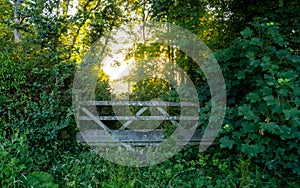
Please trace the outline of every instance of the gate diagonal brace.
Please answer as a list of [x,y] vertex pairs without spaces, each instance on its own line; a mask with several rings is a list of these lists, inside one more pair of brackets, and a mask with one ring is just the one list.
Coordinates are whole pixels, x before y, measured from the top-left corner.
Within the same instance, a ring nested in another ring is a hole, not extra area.
[[[82,107],[82,111],[86,113],[86,115],[87,115],[94,121],[102,128],[108,133],[111,133],[111,130],[103,123],[95,116],[84,107]],[[121,142],[122,145],[127,149],[133,152],[135,151],[133,147],[128,144]]]

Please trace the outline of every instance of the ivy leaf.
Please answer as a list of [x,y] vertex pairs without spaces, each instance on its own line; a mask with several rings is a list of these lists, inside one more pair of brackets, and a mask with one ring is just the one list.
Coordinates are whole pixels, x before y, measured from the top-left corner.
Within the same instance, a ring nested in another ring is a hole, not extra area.
[[251,109],[250,105],[243,105],[243,106],[238,108],[238,111],[239,115],[245,116],[244,117],[244,119],[247,120],[254,120],[255,122],[259,121],[259,117],[255,115],[253,111]]
[[268,106],[274,106],[272,105],[276,104],[275,100],[273,95],[271,95],[267,96],[263,97],[263,98],[267,103]]
[[234,141],[229,139],[229,138],[230,137],[226,136],[220,139],[221,145],[220,144],[221,148],[227,148],[231,149],[233,147]]
[[263,145],[257,144],[250,145],[244,144],[242,144],[241,151],[246,154],[250,157],[256,157],[258,153],[261,153],[265,151],[265,147]]
[[279,128],[279,126],[274,122],[270,122],[268,123],[261,123],[260,126],[261,124],[261,128],[263,131],[267,131],[273,134],[277,134],[276,133]]
[[285,125],[283,126],[281,126],[279,130],[279,134],[282,140],[284,140],[288,138],[292,138],[293,136],[292,132],[290,127],[288,127]]
[[263,56],[261,66],[263,70],[267,70],[271,67],[272,63],[271,64],[270,57],[268,56]]
[[249,93],[247,96],[247,99],[251,101],[253,103],[261,101],[261,99],[258,93],[252,92],[253,93]]
[[241,133],[245,134],[246,133],[250,133],[257,132],[256,124],[252,122],[242,122],[241,124],[242,128],[241,129]]
[[240,115],[244,115],[246,112],[251,110],[251,109],[250,105],[244,104],[244,105],[238,108],[238,114]]
[[285,116],[285,120],[293,119],[294,118],[298,118],[300,111],[300,110],[297,109],[297,108],[293,108],[289,110],[285,110],[283,111]]

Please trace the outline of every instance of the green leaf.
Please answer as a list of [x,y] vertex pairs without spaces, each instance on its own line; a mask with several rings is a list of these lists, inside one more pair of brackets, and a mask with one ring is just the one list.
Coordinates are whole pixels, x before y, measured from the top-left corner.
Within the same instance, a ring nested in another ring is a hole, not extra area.
[[253,93],[249,93],[247,96],[247,99],[251,101],[253,103],[261,101],[261,99],[258,93],[252,92]]
[[294,94],[296,97],[300,97],[300,87],[295,87],[297,88],[293,88],[294,92]]
[[166,177],[168,178],[172,177],[172,169],[166,169],[165,172]]
[[300,63],[300,56],[296,55],[293,55],[291,59],[293,63]]
[[134,184],[135,186],[136,179],[134,179],[129,181],[124,185],[123,186],[123,187],[128,188],[135,187]]
[[250,61],[250,65],[251,65],[255,67],[258,67],[256,66],[260,65],[260,60],[252,60]]
[[280,126],[279,133],[280,136],[282,140],[284,140],[288,138],[292,138],[293,136],[292,132],[290,127],[287,127],[285,124],[284,126]]
[[281,37],[277,37],[273,40],[280,46],[283,46],[289,43],[285,41],[283,37],[279,36]]
[[252,38],[250,43],[251,45],[262,46],[263,42],[260,38]]
[[248,27],[247,28],[240,32],[243,37],[246,38],[250,37],[252,35],[253,31]]
[[230,137],[226,136],[220,139],[221,145],[220,144],[221,148],[227,148],[231,149],[233,147],[234,141],[229,139],[229,138]]
[[240,71],[239,73],[238,71],[237,77],[239,80],[242,79],[246,78],[245,77],[245,71]]
[[53,184],[54,179],[49,173],[45,172],[36,171],[31,173],[26,177],[26,182],[25,180],[26,185],[30,186],[34,186],[51,187],[55,188],[59,186],[57,184]]
[[242,144],[241,151],[246,154],[250,157],[256,157],[258,153],[261,153],[265,151],[265,147],[263,145],[257,144],[247,145],[249,144]]
[[276,134],[279,129],[279,126],[274,122],[270,122],[268,123],[260,123],[261,127],[261,128],[263,131],[267,131],[273,134]]
[[293,108],[289,110],[285,110],[283,111],[285,115],[285,120],[293,119],[294,118],[298,118],[300,113],[300,109],[299,111],[297,108]]
[[296,97],[295,100],[296,107],[299,107],[300,105],[300,98]]
[[250,59],[252,62],[255,58],[255,53],[252,51],[247,51],[246,57]]
[[251,106],[246,104],[242,105],[244,106],[238,107],[238,113],[239,115],[243,115],[247,112],[251,110]]
[[238,108],[238,111],[239,115],[245,116],[244,117],[244,119],[247,120],[254,120],[255,122],[259,121],[259,117],[255,115],[253,111],[251,109],[250,105],[243,105],[243,106]]
[[245,121],[241,123],[242,129],[241,127],[241,132],[242,134],[247,133],[251,133],[255,132],[256,133],[257,131],[256,124],[252,122],[247,122]]
[[272,62],[270,61],[270,57],[265,55],[264,57],[263,55],[262,62],[261,64],[260,64],[263,70],[269,70],[270,66],[271,68]]
[[0,156],[3,157],[7,156],[9,153],[4,151],[2,151],[1,153],[0,151]]
[[276,104],[275,100],[273,95],[271,95],[267,96],[263,97],[263,98],[267,103],[268,106],[272,106]]

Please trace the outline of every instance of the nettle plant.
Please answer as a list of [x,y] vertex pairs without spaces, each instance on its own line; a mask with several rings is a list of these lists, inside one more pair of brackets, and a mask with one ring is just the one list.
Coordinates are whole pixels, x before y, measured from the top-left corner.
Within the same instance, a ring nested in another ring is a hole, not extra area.
[[300,135],[300,57],[297,52],[289,47],[289,43],[279,31],[280,25],[265,19],[257,19],[241,32],[241,37],[236,39],[230,47],[224,50],[216,52],[216,56],[222,68],[226,81],[228,96],[228,104],[226,122],[221,140],[221,147],[231,149],[243,154],[257,163],[265,165],[268,169],[273,170],[277,173],[289,173],[300,174],[300,167],[299,163],[300,149],[299,145]]

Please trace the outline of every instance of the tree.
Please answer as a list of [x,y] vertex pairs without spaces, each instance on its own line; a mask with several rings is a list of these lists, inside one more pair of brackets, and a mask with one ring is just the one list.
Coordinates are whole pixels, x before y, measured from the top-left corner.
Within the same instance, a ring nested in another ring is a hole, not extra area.
[[14,23],[16,26],[16,28],[14,30],[14,39],[16,43],[20,42],[21,40],[21,35],[20,30],[19,28],[21,23],[20,16],[20,7],[21,1],[19,0],[14,0]]

